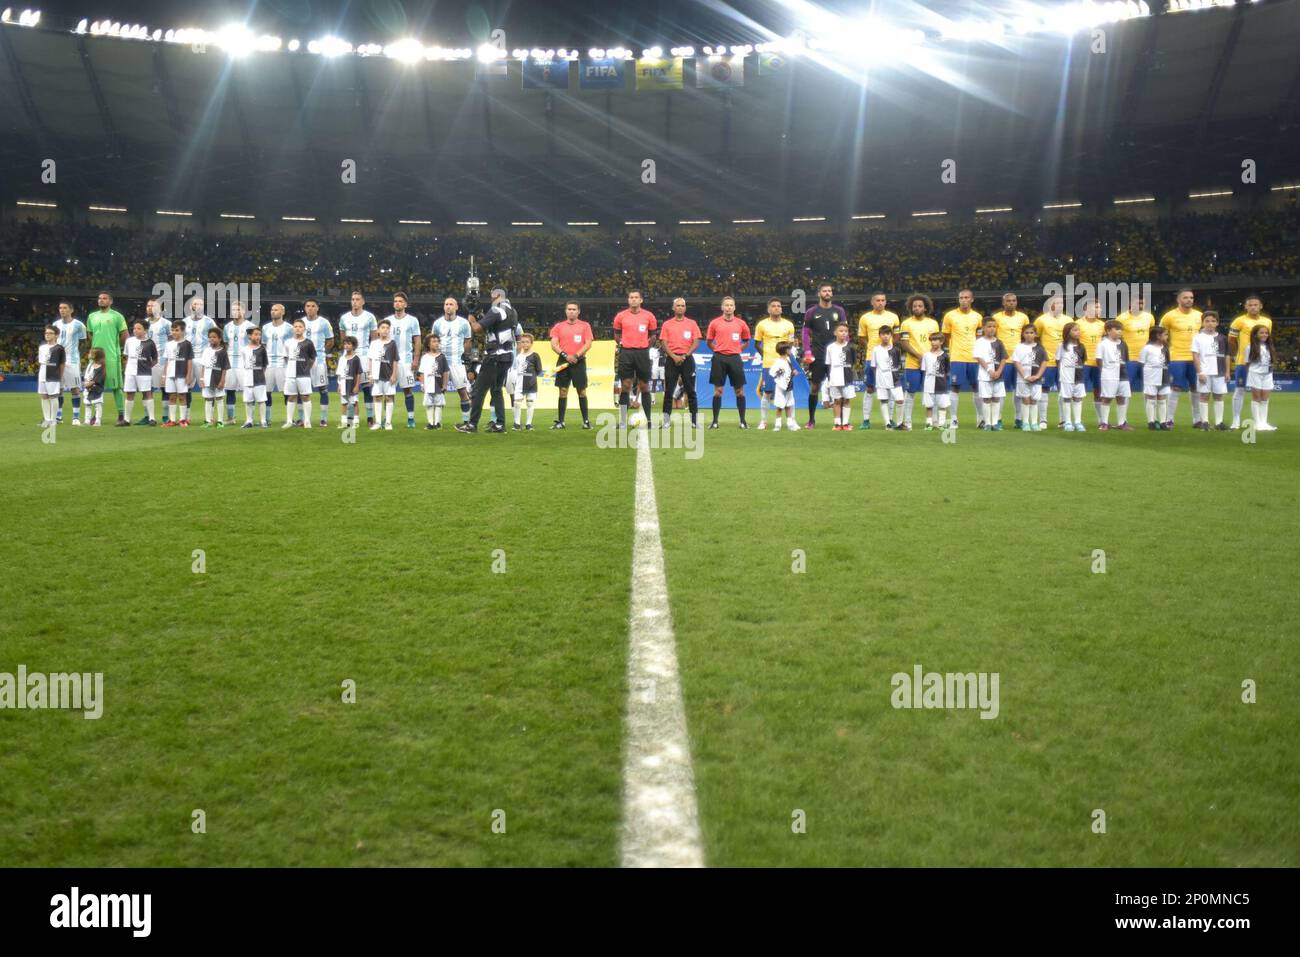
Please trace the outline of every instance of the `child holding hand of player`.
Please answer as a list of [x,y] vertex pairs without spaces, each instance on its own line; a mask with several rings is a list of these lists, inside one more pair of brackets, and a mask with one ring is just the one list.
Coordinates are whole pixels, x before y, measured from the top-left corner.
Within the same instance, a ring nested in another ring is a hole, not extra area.
[[1021,328],[1020,341],[1010,358],[1016,368],[1015,402],[1017,407],[1016,418],[1020,423],[1018,427],[1025,431],[1037,431],[1042,427],[1038,422],[1037,410],[1042,396],[1042,379],[1047,366],[1047,352],[1037,340],[1037,330],[1033,324],[1027,323]]
[[1153,324],[1147,342],[1140,351],[1139,360],[1142,366],[1144,400],[1149,430],[1168,430],[1166,414],[1170,391],[1170,356],[1168,344],[1169,328]]
[[[431,333],[425,340],[425,351],[421,357],[418,372],[418,376],[424,397],[423,402],[427,419],[426,430],[441,429],[442,412],[445,405],[445,392],[448,382],[450,367],[440,348],[440,336]],[[516,422],[518,418],[518,407],[516,407]],[[532,409],[530,402],[530,422]]]
[[90,360],[83,376],[83,390],[88,412],[87,424],[97,427],[102,426],[103,394],[106,378],[105,354],[103,348],[95,348],[90,351]]
[[[343,429],[359,424],[358,405],[363,370],[362,359],[357,355],[358,341],[355,336],[349,335],[343,338],[343,351],[338,360],[336,371],[338,393],[340,398],[341,414],[339,428]],[[423,368],[423,358],[420,367]]]
[[795,419],[794,380],[794,368],[789,358],[792,342],[782,341],[776,345],[777,358],[768,371],[775,386],[771,403],[776,415],[774,431],[781,431],[784,418],[790,431],[797,431],[799,427]]

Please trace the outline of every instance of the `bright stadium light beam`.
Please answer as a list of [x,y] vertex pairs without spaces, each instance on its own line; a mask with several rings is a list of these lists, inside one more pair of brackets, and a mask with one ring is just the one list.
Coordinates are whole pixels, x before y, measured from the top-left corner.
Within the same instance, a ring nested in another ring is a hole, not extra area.
[[424,57],[424,47],[419,41],[413,38],[407,38],[388,45],[383,48],[383,55],[406,65],[410,65],[420,62]]

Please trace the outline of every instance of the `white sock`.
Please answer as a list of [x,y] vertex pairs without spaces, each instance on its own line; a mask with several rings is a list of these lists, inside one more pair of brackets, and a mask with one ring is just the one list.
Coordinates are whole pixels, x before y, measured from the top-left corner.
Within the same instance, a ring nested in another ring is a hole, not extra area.
[[431,425],[434,424],[435,418],[435,408],[431,406],[425,408],[426,414],[427,424]]
[[1127,424],[1128,408],[1128,402],[1118,403],[1116,411],[1117,415],[1117,421],[1118,425],[1122,426]]
[[1037,405],[1038,420],[1039,424],[1045,426],[1048,418],[1048,411],[1050,399],[1050,393],[1044,390],[1039,399]]
[[253,404],[245,401],[246,424],[253,424]]
[[903,407],[903,413],[904,423],[910,428],[912,424],[915,401],[915,397],[909,393],[905,395]]
[[890,426],[892,422],[889,405],[887,401],[881,403],[880,407],[883,420],[886,427]]
[[1093,402],[1094,406],[1094,410],[1100,423],[1102,420],[1103,413],[1105,416],[1105,421],[1109,423],[1109,411],[1108,404],[1103,403],[1098,399],[1094,398]]
[[311,421],[311,416],[312,402],[309,396],[302,401],[302,420],[304,424],[309,426]]
[[435,406],[434,411],[434,425],[441,425],[442,418],[443,406]]
[[1148,396],[1145,400],[1146,416],[1148,423],[1156,421],[1157,409],[1157,399]]
[[395,399],[385,402],[385,425],[391,425],[393,420],[395,409]]
[[1201,394],[1198,392],[1194,391],[1191,396],[1192,416],[1193,422],[1196,423],[1204,420],[1205,416]]
[[1214,424],[1217,426],[1223,424],[1224,412],[1224,400],[1220,397],[1214,397],[1211,401],[1214,419]]
[[[534,410],[536,401],[535,397],[530,395],[527,401],[527,412],[525,424],[530,427],[533,423]],[[647,413],[647,422],[649,422],[652,413]]]
[[1157,420],[1160,424],[1171,420],[1165,417],[1170,413],[1168,397],[1156,398],[1156,412]]
[[523,409],[520,404],[516,403],[513,408],[513,419],[515,427],[520,427]]
[[1260,403],[1252,398],[1250,405],[1251,407],[1251,415],[1257,428],[1263,421],[1260,407]]
[[1266,425],[1270,425],[1269,418],[1269,409],[1270,399],[1266,399],[1260,402],[1260,421]]
[[765,394],[760,397],[760,424],[766,424],[768,417],[768,413],[770,405],[770,401]]
[[129,421],[133,418],[134,401],[134,397],[125,397],[125,418]]
[[1180,397],[1182,393],[1177,390],[1171,390],[1166,400],[1167,404],[1167,418],[1163,421],[1172,422],[1175,420]]
[[1239,426],[1241,418],[1241,414],[1245,399],[1245,389],[1239,387],[1233,390],[1232,409],[1233,418],[1231,423],[1235,426]]
[[149,398],[145,400],[145,408],[148,420],[153,422],[155,419],[155,407],[154,400],[151,393]]

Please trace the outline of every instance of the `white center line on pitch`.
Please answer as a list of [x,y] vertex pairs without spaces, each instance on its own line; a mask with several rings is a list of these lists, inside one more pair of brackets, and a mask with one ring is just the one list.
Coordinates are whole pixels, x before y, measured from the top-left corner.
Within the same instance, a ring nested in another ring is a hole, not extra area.
[[624,813],[621,838],[621,864],[626,867],[704,867],[692,765],[671,620],[650,450],[647,442],[638,442],[635,494],[635,519],[629,623],[628,696],[624,766]]

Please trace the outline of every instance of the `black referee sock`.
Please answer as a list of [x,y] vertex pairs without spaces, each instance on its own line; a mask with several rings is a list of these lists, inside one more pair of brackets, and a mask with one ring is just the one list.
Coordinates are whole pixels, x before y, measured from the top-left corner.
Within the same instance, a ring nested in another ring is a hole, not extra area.
[[558,421],[563,424],[565,417],[567,405],[567,397],[560,397],[558,401]]
[[715,395],[712,400],[712,420],[715,424],[718,422],[722,401],[721,397]]
[[589,420],[587,396],[583,395],[579,395],[579,403],[581,415],[585,424]]
[[647,427],[650,425],[650,419],[653,413],[652,393],[648,391],[642,392],[641,406],[646,419]]
[[736,402],[741,424],[746,424],[746,400],[743,394],[737,396]]
[[817,406],[817,400],[815,391],[810,382],[810,392],[808,402],[808,406],[809,422],[815,422],[815,418]]

